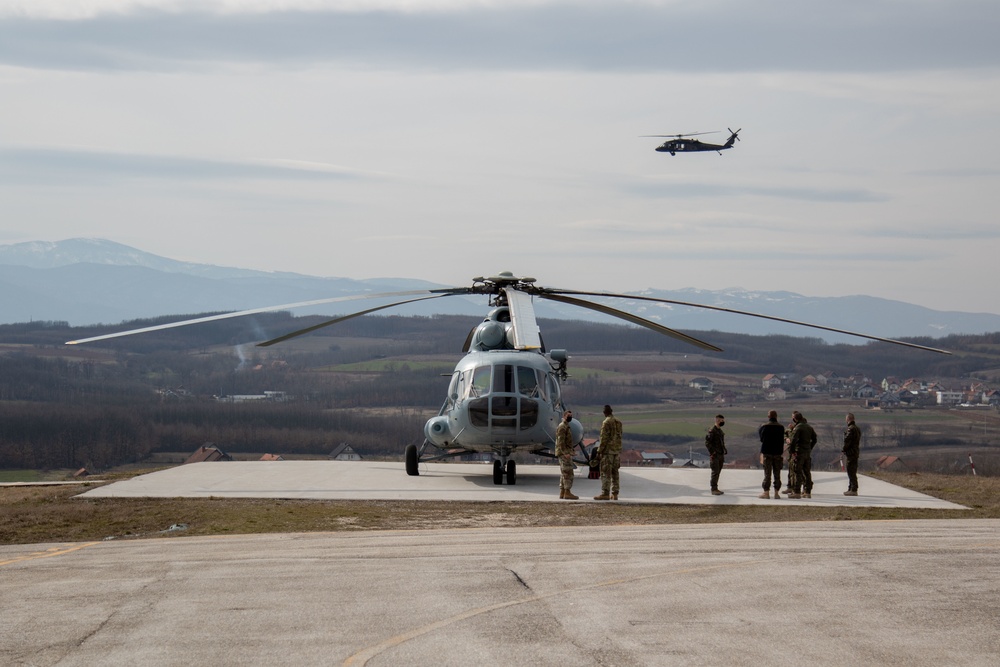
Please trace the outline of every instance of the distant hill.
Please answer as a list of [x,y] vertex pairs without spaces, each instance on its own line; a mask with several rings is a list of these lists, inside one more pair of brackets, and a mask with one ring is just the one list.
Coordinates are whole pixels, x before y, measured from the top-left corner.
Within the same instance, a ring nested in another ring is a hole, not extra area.
[[[387,278],[364,280],[262,271],[180,262],[107,240],[78,238],[55,242],[34,242],[0,245],[0,323],[64,321],[74,326],[115,323],[142,318],[237,310],[331,297],[446,287],[417,279]],[[958,333],[976,334],[1000,331],[1000,314],[937,311],[906,303],[867,296],[811,297],[789,292],[758,292],[743,290],[708,291],[689,288],[678,290],[648,290],[641,295],[740,310],[805,321],[888,337],[940,337]],[[671,306],[618,299],[594,299],[682,330],[718,331],[815,337],[834,342],[859,340],[772,321],[681,306]],[[437,299],[392,310],[395,315],[453,314],[480,317],[488,310],[484,296]],[[583,309],[542,301],[535,306],[539,317],[609,322],[617,320]],[[313,313],[334,314],[356,310],[360,302],[296,310],[297,315]]]

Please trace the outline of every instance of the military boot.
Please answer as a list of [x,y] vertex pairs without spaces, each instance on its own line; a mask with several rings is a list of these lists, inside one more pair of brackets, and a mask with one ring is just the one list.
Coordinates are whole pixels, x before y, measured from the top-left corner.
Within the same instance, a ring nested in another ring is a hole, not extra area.
[[711,492],[712,495],[722,495],[725,493],[724,492],[718,489],[712,489]]
[[618,493],[612,493],[611,496],[611,500],[617,501],[618,499]]
[[559,497],[560,499],[564,499],[565,497],[565,493],[566,493],[565,489],[561,488],[560,489],[560,493]]
[[774,499],[781,499],[781,495],[779,494],[779,490],[776,488],[774,491]]
[[764,490],[758,497],[762,499],[770,499],[770,495],[768,490]]
[[602,493],[601,495],[595,496],[594,496],[593,500],[611,500],[611,496],[607,493]]
[[580,498],[579,497],[575,495],[569,490],[565,490],[564,494],[562,497],[567,500],[577,500]]

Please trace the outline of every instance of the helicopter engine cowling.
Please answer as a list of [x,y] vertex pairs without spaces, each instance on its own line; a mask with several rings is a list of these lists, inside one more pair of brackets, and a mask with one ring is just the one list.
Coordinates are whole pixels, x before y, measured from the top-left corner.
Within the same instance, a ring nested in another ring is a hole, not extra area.
[[453,438],[448,416],[440,415],[427,421],[424,428],[424,434],[426,439],[437,446],[444,446],[451,442]]
[[583,440],[584,428],[581,422],[575,418],[571,418],[570,425],[572,440],[572,444],[575,446]]

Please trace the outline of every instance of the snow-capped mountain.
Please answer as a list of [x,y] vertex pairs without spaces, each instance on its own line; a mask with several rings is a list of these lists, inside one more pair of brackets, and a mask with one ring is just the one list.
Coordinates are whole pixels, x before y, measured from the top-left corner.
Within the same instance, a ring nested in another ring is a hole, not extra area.
[[[131,319],[237,310],[330,297],[444,287],[417,279],[391,278],[357,280],[249,270],[176,261],[103,239],[72,239],[56,242],[29,242],[0,246],[0,323],[39,321],[65,321],[72,325],[114,324]],[[636,295],[752,312],[888,337],[940,337],[955,333],[975,334],[1000,331],[1000,315],[937,311],[906,303],[867,296],[811,297],[789,292],[765,292],[736,289],[713,291],[689,288],[677,290],[647,290]],[[714,330],[746,333],[820,337],[832,341],[860,341],[815,330],[736,314],[636,300],[593,299],[681,330]],[[459,314],[481,317],[488,309],[484,296],[431,300],[394,309],[395,314]],[[537,316],[618,322],[588,310],[541,300],[536,305]],[[341,313],[357,310],[359,301],[295,311],[298,315],[306,312]]]

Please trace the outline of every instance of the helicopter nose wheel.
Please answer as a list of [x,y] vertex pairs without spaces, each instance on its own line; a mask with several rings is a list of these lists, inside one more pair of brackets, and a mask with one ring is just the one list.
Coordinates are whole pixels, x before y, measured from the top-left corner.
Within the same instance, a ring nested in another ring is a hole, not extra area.
[[516,469],[516,462],[512,460],[508,460],[505,466],[503,462],[498,459],[493,461],[493,482],[496,486],[504,484],[504,479],[506,476],[506,485],[515,485],[517,476]]

